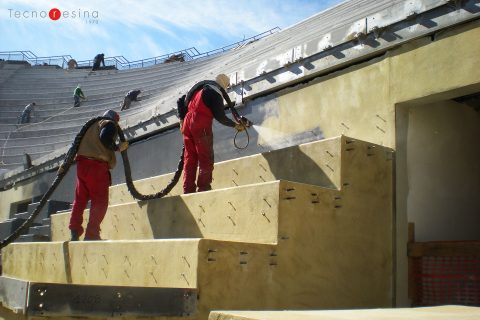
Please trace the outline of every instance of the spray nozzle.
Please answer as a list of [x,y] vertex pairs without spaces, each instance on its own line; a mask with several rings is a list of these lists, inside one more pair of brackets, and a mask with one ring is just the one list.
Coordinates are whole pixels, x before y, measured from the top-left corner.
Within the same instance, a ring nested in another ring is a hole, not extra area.
[[252,121],[248,120],[246,117],[242,116],[240,118],[240,122],[247,128],[251,127],[253,125]]

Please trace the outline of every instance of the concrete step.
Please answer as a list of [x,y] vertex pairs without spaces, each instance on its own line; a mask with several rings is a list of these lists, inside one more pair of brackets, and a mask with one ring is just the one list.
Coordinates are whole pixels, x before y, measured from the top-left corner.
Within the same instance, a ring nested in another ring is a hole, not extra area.
[[0,139],[0,145],[4,146],[5,150],[11,146],[20,147],[27,147],[33,145],[38,145],[47,141],[50,143],[56,143],[66,141],[73,141],[77,133],[71,132],[73,133],[66,133],[60,134],[56,136],[40,136],[28,138],[18,138]]
[[[3,269],[4,276],[30,281],[56,283],[66,283],[90,285],[123,285],[147,287],[168,287],[197,288],[197,268],[200,239],[184,239],[180,240],[122,241],[110,241],[68,242],[65,249],[63,242],[38,243],[20,243],[7,246],[2,253]],[[48,264],[50,272],[44,272],[42,264]],[[172,252],[180,253],[180,259],[173,258]]]
[[[79,131],[79,127],[61,128],[57,129],[49,128],[38,129],[37,127],[35,131],[16,131],[10,132],[3,126],[0,127],[5,130],[0,131],[0,136],[4,139],[8,140],[11,138],[18,139],[16,138],[28,139],[32,137],[39,136],[49,139],[49,137],[53,137],[56,135],[71,134],[75,135]],[[14,131],[17,127],[16,125],[10,129]]]
[[[64,210],[70,208],[71,204],[70,202],[62,201],[51,199],[50,198],[42,209],[38,217],[45,218],[47,218],[54,214],[58,211]],[[28,212],[31,214],[37,207],[39,203],[40,202],[35,202],[28,205]]]
[[23,219],[26,220],[30,215],[30,213],[26,212],[21,212],[23,213],[18,213],[13,215],[13,218]]
[[[67,121],[58,121],[46,123],[30,124],[28,126],[29,131],[24,131],[20,134],[24,137],[38,136],[37,131],[41,131],[46,132],[48,136],[51,136],[52,132],[66,133],[72,130],[75,134],[79,132],[81,128],[91,117],[83,118],[79,118],[75,120]],[[122,118],[120,125],[124,128],[128,129],[129,125],[136,125],[146,119],[150,119],[154,110],[139,108],[134,108],[127,111],[128,115]],[[19,150],[16,154],[14,148],[10,154],[8,145],[4,149],[5,151],[1,158],[2,164],[7,164],[22,163],[23,154],[19,153]],[[33,161],[43,157],[51,155],[52,151],[45,151],[45,150],[37,152],[25,149],[32,159]],[[150,121],[149,124],[149,131],[154,130],[159,126],[165,125],[159,121],[154,122]],[[165,118],[171,118],[171,121],[176,121],[176,116],[172,114],[170,109]],[[7,138],[10,133],[7,132],[3,132],[3,138]],[[61,153],[62,149],[58,148],[55,152],[57,154]],[[99,114],[100,116],[106,110],[102,110]],[[169,122],[174,126],[175,122]],[[23,129],[28,125],[24,125]],[[54,138],[55,141],[58,138]]]
[[[267,304],[264,299],[262,307],[275,307],[273,300],[289,307],[298,307],[300,296],[307,305],[319,304],[318,296],[325,297],[322,301],[323,306],[338,306],[342,296],[349,294],[360,306],[368,301],[377,305],[388,305],[391,287],[392,227],[393,217],[389,200],[384,193],[388,188],[391,196],[390,181],[374,190],[356,190],[352,188],[340,191],[316,186],[285,181],[279,181],[154,200],[141,204],[134,203],[110,207],[102,226],[102,236],[111,236],[111,240],[97,243],[119,243],[124,247],[123,260],[124,266],[136,265],[127,252],[126,244],[156,241],[196,241],[198,237],[219,241],[202,254],[196,265],[219,263],[224,267],[211,265],[211,276],[219,279],[207,281],[205,285],[211,285],[211,281],[219,281],[235,292],[236,298],[228,298],[217,292],[214,299],[226,303],[220,307],[242,308],[247,305],[259,307],[254,297],[243,296],[240,292],[263,292],[272,299]],[[87,254],[95,252],[96,256],[83,258],[85,264],[87,260],[111,267],[110,257],[93,247],[82,251]],[[170,258],[160,263],[153,248],[144,247],[145,255],[153,255],[152,261],[142,260],[139,264],[151,265],[173,263]],[[172,249],[175,253],[173,261],[186,259],[185,264],[194,265],[186,253]],[[167,238],[170,240],[114,240],[116,235],[128,239],[143,237]],[[51,216],[54,230],[60,226],[61,215]],[[366,294],[364,287],[376,283],[374,290]],[[365,272],[375,265],[379,267],[375,273]],[[248,301],[244,306],[237,304],[236,299]],[[89,242],[70,242],[70,246]],[[11,276],[22,278],[27,275],[16,274]],[[250,281],[257,282],[260,287],[253,285]],[[206,292],[200,284],[199,291]],[[249,283],[247,290],[243,282]],[[62,220],[67,222],[68,214]],[[62,229],[69,230],[63,224]]]
[[64,141],[58,141],[50,142],[44,141],[44,144],[39,143],[35,145],[21,146],[23,145],[10,145],[3,148],[4,155],[1,156],[8,160],[12,160],[9,157],[21,156],[26,153],[29,154],[43,154],[51,152],[71,145],[74,137]]
[[34,235],[43,236],[47,239],[50,239],[50,235],[51,231],[50,225],[43,225],[39,226],[30,227],[27,234],[31,235]]
[[114,88],[121,84],[140,82],[150,83],[168,78],[174,77],[183,71],[202,73],[211,66],[208,65],[214,60],[218,59],[219,55],[203,59],[165,65],[159,65],[138,69],[126,70],[110,72],[77,72],[73,73],[66,71],[56,71],[50,72],[43,70],[20,70],[16,75],[3,89],[16,88],[25,88],[32,89],[41,88],[46,90],[56,88],[69,91],[79,83],[87,89],[92,90],[99,88],[112,86],[110,87]]
[[[213,189],[225,188],[277,180],[281,179],[312,184],[332,188],[341,189],[341,167],[353,150],[346,152],[347,146],[358,145],[358,150],[365,149],[372,144],[342,136],[334,138],[322,140],[259,154],[216,163],[214,168],[212,185]],[[163,175],[135,181],[135,187],[143,194],[153,194],[163,189],[173,177],[173,173]],[[109,203],[114,204],[131,202],[135,201],[128,191],[126,184],[111,186],[109,192]],[[170,193],[170,195],[183,194],[182,183],[182,178]],[[363,154],[362,161],[368,161],[367,156]],[[381,149],[388,150],[378,146],[379,153]]]
[[209,316],[210,320],[222,319],[237,320],[309,320],[313,319],[318,320],[350,320],[354,319],[361,320],[389,320],[393,319],[400,320],[409,320],[413,319],[420,320],[446,320],[450,319],[465,320],[477,319],[480,318],[480,307],[458,306],[435,306],[433,307],[409,308],[398,308],[354,310],[295,310],[273,311],[213,311]]
[[[37,106],[34,111],[32,118],[37,121],[43,120],[57,115],[66,113],[77,114],[79,113],[98,110],[104,108],[110,108],[114,105],[118,105],[123,102],[124,94],[115,98],[88,100],[82,101],[81,108],[72,109],[73,102],[73,98],[68,101],[70,102],[52,105],[39,105],[37,102]],[[0,107],[0,117],[17,117],[22,113],[23,109],[20,105],[16,107]],[[140,97],[143,102],[145,102],[153,98],[157,98],[157,92],[150,93],[143,90]]]
[[[386,208],[372,207],[368,198],[348,196],[340,203],[333,195],[340,192],[313,186],[282,182],[283,186],[278,195],[278,236],[275,244],[191,238],[146,240],[90,241],[10,244],[2,253],[4,276],[35,282],[82,285],[182,288],[196,289],[200,294],[194,319],[206,319],[211,310],[236,309],[265,309],[345,307],[342,297],[349,296],[348,305],[359,307],[371,305],[389,306],[391,302],[392,252],[391,216],[385,213]],[[276,223],[276,218],[269,210],[263,214],[257,210],[276,205],[270,197],[260,203],[253,201],[248,194],[242,203],[251,210],[250,216],[243,211],[236,215],[235,209],[222,206],[202,209],[191,206],[192,217],[188,223],[181,213],[178,219],[163,226],[156,221],[154,225],[161,229],[174,226],[173,233],[186,228],[200,215],[199,228],[218,229],[222,236],[233,239],[231,235],[237,233],[235,228],[246,229],[256,238],[265,230],[260,224]],[[212,192],[205,192],[204,196],[211,195],[211,202],[220,199]],[[230,218],[221,219],[219,210],[230,213]],[[186,201],[201,194],[182,196]],[[167,212],[151,211],[161,218]],[[126,225],[132,220],[122,221],[119,216],[119,223]],[[124,209],[123,215],[133,215]],[[375,267],[375,273],[367,272]]]
[[[127,81],[116,78],[115,80],[105,80],[98,84],[89,86],[82,81],[82,89],[87,96],[94,100],[98,98],[111,98],[117,96],[123,96],[125,93],[133,88],[139,88],[153,92],[165,89],[175,84],[178,86],[183,84],[182,79],[178,79],[178,74],[182,70],[177,70],[164,75],[157,75],[149,78],[142,75],[131,81]],[[0,90],[0,105],[9,106],[15,106],[15,103],[23,103],[33,99],[44,105],[50,101],[61,102],[61,100],[70,99],[77,82],[73,82],[67,87],[60,90],[47,88],[42,90],[26,87],[19,84],[12,83],[12,89]],[[49,88],[55,88],[59,85],[54,82],[46,80]],[[22,89],[16,90],[21,87],[26,92],[21,92]],[[55,97],[54,101],[51,97]],[[197,70],[197,73],[202,73]],[[38,92],[31,92],[37,90]]]
[[4,170],[6,172],[12,170],[18,170],[25,167],[24,166],[23,163],[5,163],[2,161],[0,161],[0,177]]
[[[36,226],[44,224],[45,221],[50,221],[50,216],[58,211],[64,210],[70,208],[70,203],[62,201],[55,200],[49,199],[35,219],[34,222]],[[39,203],[35,202],[28,205],[28,212],[18,213],[14,215],[14,218],[26,220],[34,211],[37,207]]]
[[[9,236],[21,226],[26,220],[27,219],[19,218],[13,218],[0,222],[0,239],[4,239],[8,237]],[[25,231],[22,233],[24,234],[27,232]]]
[[[278,181],[250,185],[234,188],[229,188],[194,194],[170,197],[148,201],[145,205],[140,205],[136,202],[109,207],[107,214],[102,224],[101,238],[113,240],[141,239],[198,238],[203,237],[213,239],[235,241],[243,241],[257,243],[276,243],[278,239],[278,223],[280,207],[280,190],[286,189],[286,185],[292,187],[297,184]],[[70,232],[68,228],[70,216],[69,212],[51,216],[53,241],[64,241],[70,239]],[[87,209],[84,216],[88,216]],[[322,188],[311,186],[316,189]]]
[[49,242],[50,240],[50,236],[42,234],[36,234],[28,233],[30,234],[25,234],[20,236],[15,242],[15,243],[28,242]]

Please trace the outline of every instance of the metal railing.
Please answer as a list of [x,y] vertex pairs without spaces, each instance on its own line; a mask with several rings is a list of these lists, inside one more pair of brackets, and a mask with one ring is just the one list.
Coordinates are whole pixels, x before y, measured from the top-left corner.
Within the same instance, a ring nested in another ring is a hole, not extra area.
[[195,56],[195,58],[199,58],[213,55],[224,52],[241,47],[245,45],[266,37],[280,31],[281,30],[278,26],[269,30],[251,37],[242,40],[226,46],[216,49],[203,53],[199,53],[199,54]]
[[[181,58],[186,61],[218,54],[237,48],[271,35],[281,30],[278,26],[267,31],[223,47],[206,52],[201,53],[194,47],[189,48],[159,56],[135,61],[129,61],[123,56],[106,57],[104,60],[106,66],[113,67],[120,70],[146,67],[166,62],[170,58],[174,57]],[[64,68],[68,68],[68,63],[73,57],[68,55],[45,57],[37,57],[32,51],[9,51],[7,52],[0,52],[0,59],[10,61],[25,61],[33,65],[55,65]],[[77,66],[81,68],[93,67],[93,59],[89,60],[77,61]]]
[[42,57],[37,57],[33,52],[29,51],[12,51],[8,52],[0,52],[0,59],[10,61],[25,61],[33,65],[54,65],[58,66],[62,68],[66,68],[70,59],[73,58],[69,55],[56,56]]

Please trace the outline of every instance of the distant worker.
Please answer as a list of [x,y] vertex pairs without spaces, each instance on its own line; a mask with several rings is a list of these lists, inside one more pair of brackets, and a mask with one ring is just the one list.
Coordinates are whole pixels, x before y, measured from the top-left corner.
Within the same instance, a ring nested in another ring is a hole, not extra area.
[[77,68],[78,65],[75,59],[70,59],[67,64],[68,65],[68,69],[71,70]]
[[123,103],[121,107],[121,111],[129,109],[132,101],[140,101],[138,98],[138,96],[141,92],[141,90],[132,90],[128,92],[124,98]]
[[[198,192],[211,190],[212,174],[214,167],[214,159],[213,140],[212,123],[214,118],[223,125],[235,128],[236,130],[241,131],[245,129],[244,124],[237,123],[227,118],[224,111],[223,96],[218,86],[206,84],[191,95],[191,99],[185,107],[184,96],[178,100],[180,124],[180,129],[183,134],[183,140],[185,148],[184,159],[184,168],[183,189],[184,193],[195,193],[198,186]],[[225,90],[229,84],[229,78],[224,74],[220,74],[215,79],[216,83]],[[197,167],[199,167],[198,178],[196,184]],[[182,105],[185,109],[181,113]]]
[[[123,142],[118,145],[114,144],[118,134],[117,129],[119,116],[114,110],[108,110],[102,115],[112,120],[101,120],[93,124],[86,132],[81,142],[76,156],[77,172],[77,177],[75,195],[69,226],[72,241],[77,241],[84,231],[82,226],[83,220],[83,213],[89,200],[91,201],[90,211],[88,224],[85,233],[84,240],[101,240],[100,233],[100,225],[103,220],[107,210],[108,204],[108,193],[111,182],[111,177],[109,169],[114,169],[116,162],[115,151],[125,151],[128,147],[128,142]],[[63,173],[63,167],[61,166],[58,171]]]
[[19,123],[22,124],[30,123],[32,114],[34,110],[35,102],[33,102],[24,107]]
[[74,107],[80,107],[80,99],[86,99],[86,97],[81,89],[81,88],[80,84],[78,84],[74,91],[74,95],[73,93],[74,99]]
[[92,71],[94,71],[100,68],[100,64],[102,63],[103,64],[103,68],[104,66],[105,68],[104,55],[102,52],[101,54],[97,54],[94,58],[93,62],[93,66]]

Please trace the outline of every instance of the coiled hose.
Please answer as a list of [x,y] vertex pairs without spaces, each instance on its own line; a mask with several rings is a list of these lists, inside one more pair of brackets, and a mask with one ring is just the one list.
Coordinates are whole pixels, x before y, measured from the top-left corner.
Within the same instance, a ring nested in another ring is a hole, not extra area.
[[[105,117],[96,117],[87,121],[76,136],[61,166],[63,170],[58,171],[55,179],[50,187],[40,200],[39,204],[26,221],[9,236],[0,242],[0,249],[15,241],[33,222],[68,171],[72,164],[81,142],[87,130],[96,122],[102,120],[111,120],[111,118]],[[168,194],[178,182],[183,171],[184,157],[184,145],[176,170],[172,179],[164,189],[154,194],[144,195],[137,190],[132,180],[131,169],[126,149],[121,154],[123,162],[127,188],[133,197],[138,200],[143,201],[161,198]],[[219,88],[236,121],[240,123],[241,119],[239,115],[225,90],[214,81],[207,80],[198,83],[190,89],[186,96],[186,101],[187,105],[195,91],[207,84],[215,86]],[[239,131],[235,134],[234,141],[235,148],[244,149],[249,145],[249,136],[246,129],[247,139],[247,144],[243,147],[239,147],[236,142]],[[117,130],[121,143],[126,141],[122,129],[117,125]]]
[[[80,144],[87,130],[95,123],[101,120],[111,120],[111,118],[105,117],[96,117],[87,121],[76,136],[71,146],[68,151],[64,160],[61,166],[64,170],[59,170],[55,179],[50,187],[42,197],[37,207],[22,225],[18,228],[9,236],[0,242],[0,249],[6,246],[16,240],[21,235],[23,231],[29,228],[59,184],[67,173],[73,163]],[[127,188],[134,198],[138,200],[149,200],[163,197],[169,193],[177,183],[181,175],[183,169],[184,155],[184,148],[182,148],[182,153],[174,176],[167,186],[162,190],[155,194],[145,195],[142,194],[136,189],[132,179],[130,165],[126,149],[122,152],[121,152],[126,180]],[[117,125],[117,130],[120,141],[125,142],[126,140],[121,128]]]

